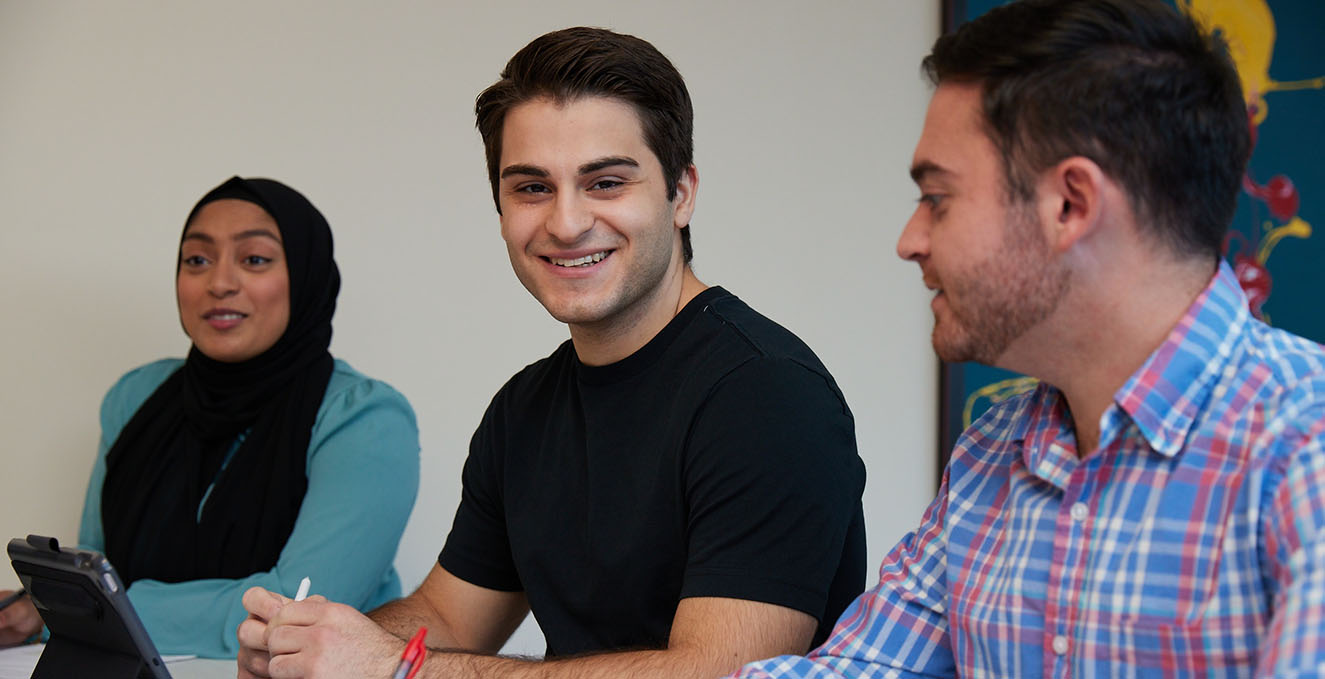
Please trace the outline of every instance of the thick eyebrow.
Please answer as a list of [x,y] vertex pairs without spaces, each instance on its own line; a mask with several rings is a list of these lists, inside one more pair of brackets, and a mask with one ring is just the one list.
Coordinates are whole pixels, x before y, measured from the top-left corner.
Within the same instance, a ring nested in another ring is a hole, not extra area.
[[[266,237],[280,244],[281,242],[280,238],[269,230],[260,228],[246,230],[238,233],[231,239],[237,241],[257,237]],[[195,240],[210,244],[215,243],[215,239],[209,234],[197,232],[186,233],[183,239],[184,241]]]
[[[623,166],[635,168],[640,167],[639,162],[632,158],[625,156],[610,156],[597,159],[580,165],[577,169],[578,175],[583,176],[604,169],[616,166]],[[499,176],[503,179],[513,175],[519,175],[546,178],[551,175],[547,170],[537,166],[525,164],[514,164],[503,168]]]
[[536,166],[525,164],[513,164],[503,169],[499,177],[503,179],[513,175],[524,175],[545,178],[550,174],[545,170]]
[[639,164],[635,159],[624,156],[612,156],[598,159],[591,161],[580,166],[578,170],[579,175],[586,175],[607,168],[617,166],[625,166],[634,168],[638,168]]
[[936,175],[946,176],[952,174],[952,172],[930,161],[921,161],[912,166],[910,170],[910,176],[915,183],[919,183],[926,178]]

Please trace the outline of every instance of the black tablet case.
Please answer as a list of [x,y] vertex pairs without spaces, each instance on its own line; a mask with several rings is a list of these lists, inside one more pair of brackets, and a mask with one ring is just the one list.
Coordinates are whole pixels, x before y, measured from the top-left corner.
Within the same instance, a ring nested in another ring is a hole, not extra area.
[[98,677],[106,679],[170,679],[170,675],[130,603],[114,569],[104,556],[95,551],[61,548],[54,538],[31,535],[24,539],[13,538],[8,545],[8,552],[15,570],[50,632],[50,637],[31,679],[67,679],[71,677]]

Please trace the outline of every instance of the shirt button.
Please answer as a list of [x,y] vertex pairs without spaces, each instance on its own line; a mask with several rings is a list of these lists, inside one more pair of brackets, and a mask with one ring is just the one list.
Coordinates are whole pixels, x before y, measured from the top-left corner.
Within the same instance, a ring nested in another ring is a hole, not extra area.
[[1052,641],[1052,650],[1058,655],[1065,655],[1069,649],[1069,643],[1067,638],[1062,635],[1056,635]]
[[1070,510],[1070,516],[1074,521],[1081,522],[1087,518],[1088,514],[1088,506],[1082,502],[1078,502],[1073,504]]

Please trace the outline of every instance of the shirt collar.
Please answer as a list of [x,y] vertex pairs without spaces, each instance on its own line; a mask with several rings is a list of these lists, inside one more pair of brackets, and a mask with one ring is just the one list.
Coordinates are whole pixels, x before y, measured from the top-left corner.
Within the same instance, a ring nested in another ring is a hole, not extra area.
[[1066,488],[1077,461],[1075,450],[1071,444],[1072,428],[1066,402],[1061,392],[1050,384],[1040,382],[1026,401],[1017,420],[1018,426],[1013,429],[1014,440],[1020,441],[1023,462],[1030,473],[1060,488]]
[[[1247,300],[1231,267],[1223,259],[1210,282],[1158,347],[1115,395],[1114,400],[1120,411],[1128,416],[1151,447],[1161,455],[1172,457],[1182,449],[1192,427],[1229,360],[1234,343],[1244,330],[1249,317]],[[1099,443],[1103,445],[1123,431],[1126,421],[1112,409],[1105,414]]]

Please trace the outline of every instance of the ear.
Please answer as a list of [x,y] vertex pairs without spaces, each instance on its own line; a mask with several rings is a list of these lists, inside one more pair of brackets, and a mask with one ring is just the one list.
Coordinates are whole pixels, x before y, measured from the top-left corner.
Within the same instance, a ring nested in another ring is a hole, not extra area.
[[1048,239],[1055,251],[1064,252],[1098,228],[1103,213],[1107,179],[1103,171],[1094,161],[1082,156],[1073,156],[1059,162],[1041,175],[1037,197],[1037,209]]
[[698,179],[696,166],[691,163],[681,174],[677,182],[676,193],[672,201],[674,208],[674,227],[678,230],[689,224],[694,211],[695,199],[698,188]]

